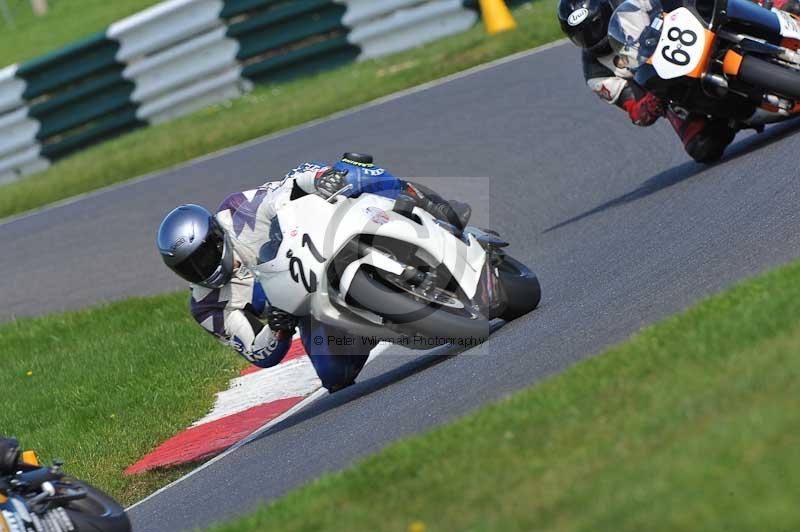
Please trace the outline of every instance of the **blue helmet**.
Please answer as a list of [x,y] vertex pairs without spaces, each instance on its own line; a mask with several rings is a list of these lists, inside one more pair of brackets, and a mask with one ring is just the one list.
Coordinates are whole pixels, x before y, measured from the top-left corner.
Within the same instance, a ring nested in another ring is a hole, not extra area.
[[212,214],[206,209],[197,205],[190,204],[179,206],[166,216],[159,227],[156,243],[163,261],[172,270],[188,282],[208,288],[220,288],[231,279],[233,272],[233,246],[230,238]]

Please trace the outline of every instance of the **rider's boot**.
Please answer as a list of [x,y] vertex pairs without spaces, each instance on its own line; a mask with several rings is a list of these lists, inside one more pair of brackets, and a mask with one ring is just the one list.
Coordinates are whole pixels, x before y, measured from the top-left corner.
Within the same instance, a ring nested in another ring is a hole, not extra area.
[[666,114],[669,121],[680,138],[687,153],[697,162],[706,164],[715,162],[721,158],[726,148],[734,139],[736,131],[730,128],[725,120],[710,120],[704,116],[693,115],[673,109],[669,109]]
[[403,190],[403,194],[407,195],[415,200],[418,206],[438,219],[446,222],[453,226],[460,232],[465,228],[471,215],[471,207],[467,204],[452,200],[448,201],[432,190],[422,185],[408,182]]

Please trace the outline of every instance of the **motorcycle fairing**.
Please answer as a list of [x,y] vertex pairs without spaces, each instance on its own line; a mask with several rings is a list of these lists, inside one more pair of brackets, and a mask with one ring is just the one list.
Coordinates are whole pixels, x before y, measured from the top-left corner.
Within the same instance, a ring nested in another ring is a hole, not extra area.
[[[349,242],[360,235],[372,235],[411,243],[436,265],[440,264],[453,274],[458,285],[468,298],[474,297],[486,256],[484,251],[473,235],[468,235],[466,243],[439,226],[431,215],[415,206],[411,214],[421,223],[415,222],[392,210],[394,202],[379,195],[363,194],[355,199],[339,198],[332,204],[315,195],[306,196],[290,202],[277,212],[283,238],[275,259],[256,266],[255,272],[272,304],[292,314],[303,315],[310,312],[323,322],[326,313],[335,314],[327,303],[328,295],[327,265]],[[363,257],[358,267],[369,264],[389,272],[398,273],[405,266],[383,253],[373,251],[369,257]],[[340,286],[342,299],[346,294],[347,286]]]
[[[712,51],[716,36],[713,32],[706,29],[703,21],[698,17],[697,13],[683,7],[664,15],[659,41],[654,53],[647,62],[653,65],[656,71],[662,79],[666,80],[684,77],[698,78],[704,73]],[[686,57],[686,63],[678,63],[668,56],[678,52]],[[694,41],[688,46],[682,39],[684,33],[691,35]],[[678,32],[681,38],[676,40],[671,33]]]
[[41,467],[42,464],[36,452],[32,450],[26,450],[21,453],[20,458],[21,463],[33,467]]

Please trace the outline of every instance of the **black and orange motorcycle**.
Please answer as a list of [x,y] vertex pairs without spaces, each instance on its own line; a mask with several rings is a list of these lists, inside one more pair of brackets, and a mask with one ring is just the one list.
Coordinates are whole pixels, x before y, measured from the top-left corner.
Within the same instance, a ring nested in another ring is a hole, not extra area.
[[86,483],[66,475],[61,470],[61,464],[57,463],[50,467],[43,465],[33,451],[20,452],[15,440],[0,438],[0,532],[130,532],[131,526],[123,508],[109,496]]
[[702,0],[683,2],[666,9],[659,0],[628,0],[617,7],[609,23],[608,35],[610,44],[619,55],[618,61],[634,73],[637,83],[675,107],[717,119],[726,119],[733,130],[751,128],[762,130],[765,124],[787,120],[800,114],[800,19],[786,12],[746,0]]

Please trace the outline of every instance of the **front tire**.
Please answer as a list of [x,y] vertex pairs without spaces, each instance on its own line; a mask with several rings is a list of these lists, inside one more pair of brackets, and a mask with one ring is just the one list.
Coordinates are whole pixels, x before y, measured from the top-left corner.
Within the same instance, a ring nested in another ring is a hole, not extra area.
[[75,526],[76,530],[80,532],[131,532],[131,524],[124,509],[113,499],[103,492],[82,481],[70,480],[70,483],[86,489],[88,493],[84,498],[69,502],[64,508]]
[[522,263],[506,255],[498,268],[500,281],[502,285],[506,300],[506,306],[503,312],[499,317],[506,321],[512,321],[536,309],[541,301],[541,286],[536,275]]
[[[394,291],[362,270],[360,270],[353,278],[348,291],[348,299],[362,307],[383,317],[394,325],[394,328],[403,334],[413,337],[418,335],[430,339],[453,339],[455,343],[472,346],[483,342],[488,338],[490,331],[489,320],[452,312],[417,299],[407,293]],[[441,341],[440,345],[448,342]]]

